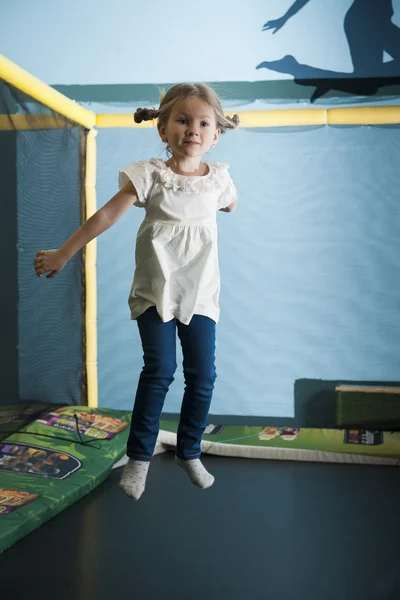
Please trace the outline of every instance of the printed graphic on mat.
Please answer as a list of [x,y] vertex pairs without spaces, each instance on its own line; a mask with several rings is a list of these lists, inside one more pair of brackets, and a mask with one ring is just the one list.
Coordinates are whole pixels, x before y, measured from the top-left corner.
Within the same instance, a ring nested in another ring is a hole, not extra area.
[[296,428],[286,427],[265,427],[259,435],[259,439],[267,441],[271,440],[277,437],[281,437],[283,439],[287,441],[294,441],[298,436],[300,429]]
[[78,425],[80,433],[87,436],[99,439],[111,439],[127,427],[128,423],[120,419],[110,417],[93,412],[76,410],[65,408],[60,408],[45,415],[36,421],[39,423],[72,432],[77,432],[77,424],[74,414],[78,419]]
[[0,515],[8,514],[29,503],[35,500],[39,497],[37,494],[26,492],[10,489],[0,488]]
[[223,425],[220,425],[208,424],[204,432],[205,435],[216,435],[220,433],[223,429]]
[[363,445],[374,446],[383,444],[383,431],[373,431],[365,430],[351,429],[349,430],[345,430],[344,437],[344,444],[350,444]]
[[73,456],[63,452],[57,452],[52,449],[43,447],[30,445],[22,443],[9,443],[0,443],[0,471],[5,471],[15,473],[33,474],[45,477],[59,479],[64,479],[82,467],[82,463],[78,459]]

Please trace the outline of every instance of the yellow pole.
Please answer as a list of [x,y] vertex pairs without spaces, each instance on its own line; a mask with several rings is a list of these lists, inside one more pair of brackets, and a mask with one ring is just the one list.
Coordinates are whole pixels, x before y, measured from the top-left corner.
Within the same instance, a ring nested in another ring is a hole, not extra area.
[[96,121],[96,114],[79,105],[79,104],[55,90],[0,54],[0,78],[7,82],[26,94],[64,116],[85,127],[90,128],[94,126]]
[[[321,108],[277,109],[261,111],[248,111],[238,112],[241,127],[246,128],[289,127],[293,126],[328,125],[346,125],[391,124],[400,123],[400,106],[368,106],[364,107],[355,107],[333,108],[327,109]],[[139,124],[135,123],[131,112],[120,114],[97,114],[96,119],[96,128],[150,128],[155,126],[156,121],[143,122]],[[234,112],[226,112],[227,116],[233,116]]]
[[[97,356],[97,289],[96,272],[97,250],[97,241],[95,239],[86,246],[85,257],[86,304],[86,313],[85,317],[86,331],[86,370],[87,374],[88,406],[94,408],[98,408],[98,379]],[[85,184],[86,206],[86,219],[90,218],[96,211],[96,138],[97,132],[92,129],[87,133],[86,154],[86,173]]]
[[367,106],[363,107],[351,107],[328,109],[328,124],[339,124],[344,125],[348,124],[363,125],[386,124],[396,124],[400,122],[400,106]]

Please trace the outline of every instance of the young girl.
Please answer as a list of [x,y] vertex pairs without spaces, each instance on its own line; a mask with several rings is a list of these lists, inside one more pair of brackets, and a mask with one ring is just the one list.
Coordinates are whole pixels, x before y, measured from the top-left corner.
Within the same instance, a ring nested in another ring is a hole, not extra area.
[[226,165],[201,163],[202,156],[217,144],[220,134],[237,126],[240,119],[235,115],[232,119],[225,117],[219,99],[211,88],[203,84],[180,84],[171,88],[162,99],[159,110],[138,109],[134,115],[135,121],[158,119],[158,131],[162,141],[166,143],[169,160],[152,159],[131,164],[119,173],[119,192],[95,214],[59,249],[38,252],[33,263],[38,277],[48,272],[47,279],[59,274],[69,259],[89,242],[113,225],[133,205],[145,208],[145,218],[138,232],[136,246],[136,268],[129,299],[131,318],[137,321],[144,352],[144,366],[139,380],[127,446],[128,459],[119,485],[127,495],[138,500],[144,491],[147,474],[159,431],[159,422],[165,398],[176,371],[176,332],[182,345],[185,388],[177,437],[176,461],[188,474],[192,482],[200,488],[209,488],[215,480],[201,464],[201,439],[205,429],[216,377],[215,362],[215,338],[220,309],[219,302],[220,285],[217,242],[216,210],[231,212],[236,208],[237,194]]

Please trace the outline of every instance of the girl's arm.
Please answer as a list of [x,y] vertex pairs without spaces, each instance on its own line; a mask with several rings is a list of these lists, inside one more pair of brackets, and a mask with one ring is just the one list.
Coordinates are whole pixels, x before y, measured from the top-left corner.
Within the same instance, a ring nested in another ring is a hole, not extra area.
[[95,238],[115,224],[132,205],[136,204],[138,198],[136,190],[130,181],[124,188],[117,193],[114,197],[83,224],[60,248],[55,250],[39,251],[34,260],[35,271],[39,278],[44,274],[49,272],[46,278],[53,278],[61,272],[67,262],[80,250]]

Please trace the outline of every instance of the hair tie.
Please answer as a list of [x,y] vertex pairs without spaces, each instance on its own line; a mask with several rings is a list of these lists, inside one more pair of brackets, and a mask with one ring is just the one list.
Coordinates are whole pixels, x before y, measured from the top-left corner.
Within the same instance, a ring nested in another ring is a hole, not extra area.
[[159,111],[152,109],[142,108],[138,108],[134,114],[134,121],[139,124],[143,121],[147,121],[152,120],[158,117],[159,115]]

